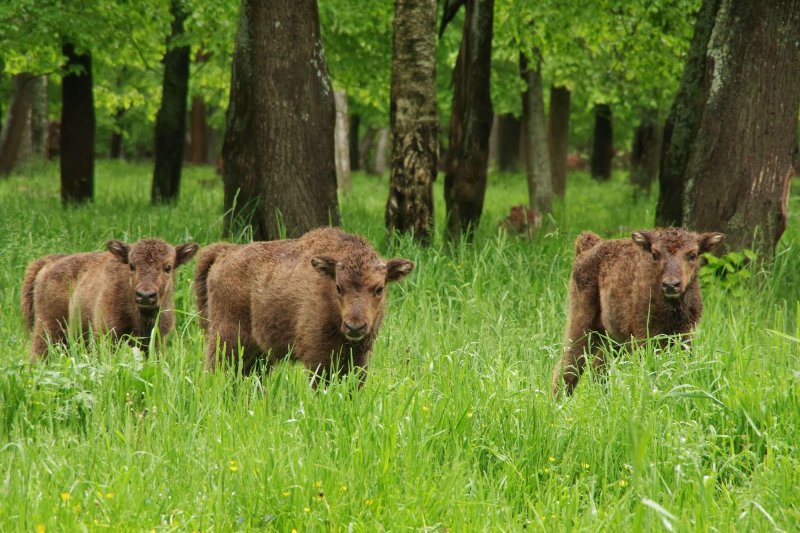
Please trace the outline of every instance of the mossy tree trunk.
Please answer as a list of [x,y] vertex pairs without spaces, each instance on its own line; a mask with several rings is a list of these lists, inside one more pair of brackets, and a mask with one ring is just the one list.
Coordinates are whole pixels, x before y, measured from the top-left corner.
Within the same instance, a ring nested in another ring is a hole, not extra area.
[[683,225],[683,200],[684,182],[691,150],[695,140],[705,105],[703,94],[706,81],[706,72],[705,55],[721,0],[704,0],[696,19],[694,33],[678,91],[663,129],[659,176],[659,197],[656,212],[656,225],[664,227]]
[[652,185],[658,175],[661,146],[661,127],[659,123],[657,109],[646,109],[641,112],[640,122],[634,130],[634,134],[631,155],[630,182],[638,193],[649,193]]
[[552,198],[551,173],[547,143],[546,122],[544,115],[543,90],[541,72],[541,59],[536,56],[535,63],[531,64],[525,54],[520,53],[520,74],[526,85],[526,89],[522,94],[522,115],[526,160],[526,171],[528,186],[529,207],[536,213],[543,214],[552,214]]
[[289,2],[274,0],[242,0],[233,62],[230,100],[227,113],[227,125],[223,148],[224,173],[225,234],[238,238],[249,225],[254,239],[265,240],[298,236],[315,227],[339,223],[334,156],[334,133],[335,113],[333,95],[319,29],[319,18],[316,0]]
[[62,80],[62,104],[59,148],[60,158],[61,199],[64,204],[84,203],[93,199],[94,186],[95,136],[96,123],[93,96],[92,59],[88,50],[80,54],[72,43],[66,42],[62,47],[62,52],[67,59],[66,68],[67,73]]
[[447,225],[446,236],[452,240],[458,240],[464,234],[470,241],[480,220],[486,188],[488,156],[488,144],[492,118],[492,105],[490,92],[491,52],[493,29],[493,0],[466,0],[462,2],[449,2],[445,4],[445,11],[450,4],[466,3],[466,13],[460,49],[453,74],[453,98],[450,127],[450,133],[444,185]]
[[392,135],[391,176],[386,212],[386,226],[388,232],[410,233],[417,241],[429,246],[432,237],[433,219],[433,194],[432,187],[437,171],[439,126],[436,105],[435,66],[436,27],[436,0],[395,0],[395,14],[393,22],[393,47],[390,116]]
[[18,162],[26,129],[30,127],[30,120],[34,94],[34,84],[36,77],[27,73],[16,74],[12,79],[12,90],[9,108],[0,140],[0,178],[9,175],[13,170]]
[[164,61],[164,68],[161,105],[157,115],[155,129],[155,161],[151,197],[153,203],[173,202],[178,199],[185,143],[190,54],[190,46],[176,46],[175,42],[183,36],[187,14],[182,5],[182,0],[171,0],[170,11],[173,18]]
[[691,146],[685,180],[683,219],[689,229],[701,231],[721,231],[727,234],[726,244],[733,249],[752,247],[759,249],[765,258],[770,257],[786,227],[788,196],[797,131],[797,120],[800,97],[800,4],[795,0],[775,0],[771,2],[749,2],[742,0],[726,0],[720,5],[705,55],[705,81],[702,86],[704,104],[695,141]]

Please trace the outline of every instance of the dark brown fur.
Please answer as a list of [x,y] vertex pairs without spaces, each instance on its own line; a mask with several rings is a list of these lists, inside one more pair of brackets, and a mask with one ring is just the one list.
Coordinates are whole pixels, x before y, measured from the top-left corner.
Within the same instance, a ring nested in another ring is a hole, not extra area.
[[246,245],[216,244],[203,249],[200,253],[195,271],[197,299],[202,320],[208,320],[206,366],[213,370],[222,364],[235,362],[239,347],[242,351],[242,370],[247,373],[265,353],[269,364],[290,354],[318,377],[343,376],[355,367],[365,370],[385,312],[386,283],[402,279],[413,270],[414,263],[404,259],[382,260],[366,241],[335,228],[319,228],[297,239],[254,243]]
[[593,366],[602,367],[603,360],[599,350],[604,337],[620,343],[661,335],[678,335],[687,340],[702,314],[702,301],[697,278],[701,254],[709,251],[725,237],[719,233],[696,234],[675,227],[644,232],[634,232],[631,239],[604,240],[590,232],[582,233],[575,242],[576,253],[569,288],[569,317],[565,337],[566,351],[553,374],[553,394],[558,395],[563,381],[567,394],[571,394],[584,370],[587,354],[594,355]]
[[23,315],[32,336],[31,358],[35,361],[46,354],[48,342],[61,343],[65,340],[68,327],[78,327],[85,334],[91,331],[98,333],[111,332],[115,339],[128,334],[132,341],[146,349],[157,318],[161,340],[165,340],[174,323],[172,299],[176,267],[191,259],[197,249],[197,245],[189,243],[174,247],[159,240],[143,240],[132,246],[113,239],[107,243],[109,251],[47,256],[30,262],[24,277],[21,301]]

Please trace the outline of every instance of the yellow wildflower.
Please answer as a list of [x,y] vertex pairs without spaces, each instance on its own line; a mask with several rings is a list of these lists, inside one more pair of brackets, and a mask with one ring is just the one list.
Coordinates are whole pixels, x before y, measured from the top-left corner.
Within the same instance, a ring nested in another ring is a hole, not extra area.
[[310,508],[308,507],[304,507],[303,510],[305,513],[309,513],[310,512]]
[[64,503],[70,500],[71,496],[72,495],[68,492],[62,492],[60,493],[60,497]]
[[343,484],[340,487],[340,491],[343,493],[347,491],[347,486]]
[[115,493],[113,492],[109,492],[104,496],[108,499],[111,499],[115,497]]
[[556,460],[554,456],[549,456],[548,459],[548,461],[552,463]]
[[584,468],[582,469],[588,470],[590,466],[588,463],[582,463],[582,465],[580,465]]
[[320,488],[322,486],[322,482],[321,481],[317,481],[314,483],[314,487],[316,488]]
[[626,480],[622,479],[620,479],[618,483],[619,486],[621,487],[625,487],[629,484],[628,483]]
[[45,525],[40,523],[36,525],[36,532],[39,533],[45,533],[46,530]]
[[469,411],[471,412],[467,412],[466,416],[469,418],[471,418],[473,416],[473,412]]
[[239,471],[239,466],[236,460],[230,460],[228,466],[230,471],[235,473],[235,472]]
[[291,493],[290,492],[289,490],[286,490],[282,492],[282,495],[285,497],[289,497]]
[[366,499],[365,503],[367,506],[371,506],[373,504],[373,500],[371,498],[367,498],[369,499]]

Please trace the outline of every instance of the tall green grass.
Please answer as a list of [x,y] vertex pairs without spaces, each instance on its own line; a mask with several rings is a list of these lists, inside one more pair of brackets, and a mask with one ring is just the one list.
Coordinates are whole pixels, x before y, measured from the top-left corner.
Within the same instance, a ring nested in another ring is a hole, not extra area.
[[[29,343],[18,308],[19,288],[26,262],[45,253],[99,250],[110,237],[134,240],[147,236],[206,244],[217,240],[221,230],[221,185],[208,168],[186,169],[179,204],[154,208],[149,205],[150,169],[147,165],[99,162],[95,203],[65,210],[59,204],[57,168],[47,165],[0,182],[0,530],[310,530],[641,530],[794,530],[800,522],[800,354],[798,240],[798,201],[792,200],[790,225],[773,267],[754,276],[738,297],[713,282],[704,287],[706,309],[692,352],[661,351],[650,345],[612,359],[606,381],[583,379],[573,398],[555,403],[548,392],[552,369],[562,350],[566,291],[575,235],[586,228],[611,237],[652,225],[654,197],[635,202],[622,176],[602,185],[581,174],[571,174],[567,197],[540,233],[530,240],[497,234],[496,227],[511,205],[526,201],[521,175],[491,175],[484,214],[475,243],[422,249],[405,239],[387,243],[382,225],[387,186],[386,179],[356,175],[354,193],[340,200],[344,228],[366,235],[387,256],[406,256],[418,262],[416,272],[390,290],[388,313],[363,390],[349,380],[314,393],[298,365],[280,364],[271,374],[245,377],[202,370],[203,336],[194,318],[190,267],[181,268],[176,296],[177,328],[165,352],[146,361],[136,350],[106,341],[54,350],[45,364],[27,364]],[[444,212],[440,180],[436,185],[438,229]]]

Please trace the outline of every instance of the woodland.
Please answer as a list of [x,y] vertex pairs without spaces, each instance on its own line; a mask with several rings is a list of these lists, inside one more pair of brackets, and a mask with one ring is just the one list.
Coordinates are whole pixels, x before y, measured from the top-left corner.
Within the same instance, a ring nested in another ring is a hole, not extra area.
[[[0,486],[0,530],[429,530],[794,530],[799,522],[800,420],[800,220],[798,200],[800,89],[800,4],[793,0],[758,2],[739,0],[263,0],[5,0],[0,5]],[[418,266],[388,297],[387,315],[364,388],[349,378],[312,391],[300,366],[287,364],[257,375],[204,371],[190,265],[179,270],[175,292],[176,328],[163,352],[153,355],[107,338],[52,348],[45,363],[29,363],[29,336],[18,307],[25,264],[45,254],[104,250],[106,241],[160,237],[172,243],[289,239],[326,224],[367,237],[384,257],[410,257]],[[670,226],[726,234],[724,245],[699,271],[706,308],[691,352],[651,343],[613,355],[605,379],[584,379],[571,398],[553,399],[548,382],[564,348],[565,307],[575,238],[587,229],[605,238],[629,237],[634,230]]]

